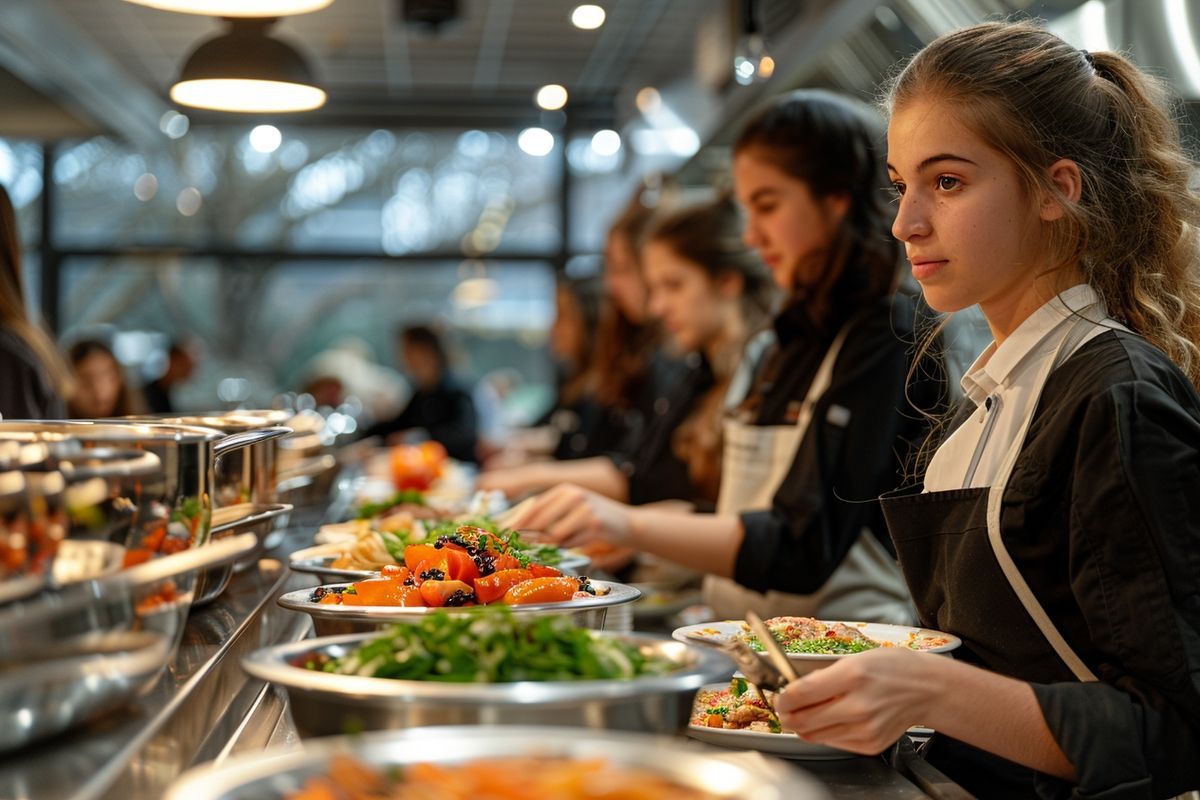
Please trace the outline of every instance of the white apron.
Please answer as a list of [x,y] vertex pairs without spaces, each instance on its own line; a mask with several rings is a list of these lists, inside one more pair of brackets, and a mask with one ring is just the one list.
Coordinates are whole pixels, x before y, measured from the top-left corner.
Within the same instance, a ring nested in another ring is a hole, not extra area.
[[[764,618],[785,615],[808,616],[824,619],[911,624],[916,615],[896,561],[866,528],[838,567],[818,591],[809,595],[795,595],[772,591],[761,593],[746,588],[729,579],[706,575],[703,586],[704,602],[712,608],[719,619],[740,619],[751,609]],[[826,354],[808,390],[795,425],[757,426],[727,418],[724,423],[721,483],[716,511],[723,516],[770,508],[773,497],[789,471],[812,418],[814,408],[831,383],[833,369],[849,329],[849,323],[839,333]],[[827,421],[844,426],[850,422],[848,409],[833,405]]]

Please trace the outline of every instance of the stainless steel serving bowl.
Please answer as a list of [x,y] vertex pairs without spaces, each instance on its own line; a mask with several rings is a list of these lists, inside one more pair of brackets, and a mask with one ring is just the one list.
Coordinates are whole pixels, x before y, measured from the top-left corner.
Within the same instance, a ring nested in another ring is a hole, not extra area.
[[[293,508],[290,504],[274,503],[244,503],[214,509],[212,513],[211,537],[213,541],[243,533],[253,533],[257,538],[257,546],[236,563],[245,564],[267,550],[278,519],[288,516]],[[201,572],[197,578],[193,606],[199,606],[215,600],[227,586],[238,564],[229,563],[222,566]]]
[[[302,589],[283,594],[277,600],[278,604],[287,609],[307,613],[311,616],[315,633],[319,636],[325,636],[374,631],[393,623],[417,621],[429,614],[448,611],[444,608],[325,605],[309,600],[314,589]],[[641,597],[641,591],[628,585],[603,581],[592,581],[597,588],[608,589],[608,593],[594,597],[573,599],[563,602],[507,606],[514,614],[523,616],[542,615],[561,615],[570,617],[577,626],[598,630],[603,629],[608,610],[614,607],[633,603]],[[472,614],[479,611],[481,607],[450,609],[450,613]],[[336,584],[343,587],[350,584]]]
[[205,765],[188,771],[168,789],[165,800],[280,800],[301,789],[308,778],[327,774],[332,757],[345,753],[380,769],[425,762],[458,763],[479,759],[500,759],[529,755],[578,759],[604,758],[618,765],[643,769],[683,786],[710,793],[716,797],[743,800],[824,800],[830,796],[815,780],[794,767],[765,759],[750,760],[676,739],[626,733],[613,734],[556,727],[516,727],[499,730],[474,727],[441,727],[377,733],[351,737],[333,737],[305,742],[302,749],[270,751],[231,759],[217,766]]
[[[197,570],[234,560],[255,545],[255,536],[248,535],[167,556],[97,579],[81,581],[0,608],[0,752],[61,732],[107,711],[115,710],[142,692],[150,690],[174,653],[191,600],[175,588]],[[85,545],[110,543],[80,542]]]
[[119,708],[153,687],[169,655],[170,642],[163,633],[144,631],[89,634],[36,649],[18,660],[0,662],[0,752],[8,751],[65,730]]
[[687,727],[694,695],[702,685],[728,677],[733,671],[733,663],[720,653],[690,646],[654,635],[595,633],[636,645],[644,654],[667,657],[681,664],[680,668],[665,675],[644,676],[626,680],[596,680],[465,684],[338,675],[292,665],[317,655],[341,657],[363,643],[379,638],[378,632],[303,641],[257,651],[242,660],[247,673],[286,689],[294,720],[301,735],[321,735],[433,725],[478,724],[490,725],[555,724],[576,727],[676,734]]

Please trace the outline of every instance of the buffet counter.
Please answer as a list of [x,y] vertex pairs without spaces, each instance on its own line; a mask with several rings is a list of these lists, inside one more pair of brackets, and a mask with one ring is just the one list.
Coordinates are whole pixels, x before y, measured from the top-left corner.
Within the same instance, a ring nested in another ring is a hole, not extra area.
[[[179,651],[152,692],[124,712],[117,712],[83,728],[11,754],[0,761],[0,796],[17,800],[32,798],[83,800],[106,798],[129,800],[158,798],[178,775],[192,766],[237,754],[257,752],[268,746],[295,746],[300,742],[288,710],[285,694],[247,676],[240,666],[241,657],[259,648],[296,641],[312,634],[308,616],[279,608],[274,599],[283,592],[316,586],[317,578],[287,570],[286,554],[311,543],[319,521],[317,511],[298,512],[281,545],[268,556],[234,575],[228,589],[211,605],[191,611]],[[890,760],[875,758],[791,762],[814,775],[836,798],[887,798],[963,797],[967,796],[918,761],[913,772],[911,748]],[[772,758],[755,752],[727,750],[730,758],[750,760]]]

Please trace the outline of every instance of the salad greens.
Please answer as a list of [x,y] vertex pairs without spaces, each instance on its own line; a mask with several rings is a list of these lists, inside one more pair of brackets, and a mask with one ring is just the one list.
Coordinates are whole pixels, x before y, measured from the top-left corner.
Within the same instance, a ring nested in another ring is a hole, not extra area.
[[379,502],[369,502],[361,504],[358,508],[355,515],[355,519],[367,519],[384,513],[396,506],[403,504],[425,506],[424,494],[418,490],[399,490],[389,498]]
[[567,616],[517,616],[505,607],[489,607],[469,616],[454,616],[444,613],[430,614],[417,623],[394,625],[380,638],[367,642],[345,656],[322,663],[308,662],[305,667],[333,673],[383,678],[456,682],[502,683],[520,681],[548,681],[626,679],[647,674],[663,674],[679,667],[673,660],[645,656],[634,646],[575,627]]
[[[786,653],[803,654],[846,654],[859,653],[880,647],[878,643],[867,640],[855,640],[832,637],[815,638],[786,641],[780,641],[781,647]],[[764,648],[761,642],[755,637],[751,636],[747,640],[749,647],[758,652],[762,652]]]
[[427,540],[434,541],[443,536],[454,536],[461,527],[475,527],[489,533],[505,546],[496,549],[505,550],[519,560],[522,567],[527,567],[532,562],[553,566],[561,562],[561,550],[553,545],[531,543],[523,539],[518,531],[500,528],[496,523],[486,518],[449,520],[438,523],[429,528]]

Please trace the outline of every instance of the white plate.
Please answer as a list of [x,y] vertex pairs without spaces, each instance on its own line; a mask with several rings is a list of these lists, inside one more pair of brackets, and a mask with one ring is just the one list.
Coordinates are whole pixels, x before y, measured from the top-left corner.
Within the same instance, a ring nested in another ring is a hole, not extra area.
[[[768,733],[746,730],[718,728],[689,724],[687,735],[691,738],[710,744],[728,748],[753,750],[794,759],[817,760],[835,760],[855,758],[856,754],[823,745],[807,742],[790,733]],[[729,682],[704,685],[698,690],[697,699],[703,692],[720,691],[729,688]]]
[[[908,646],[913,637],[931,636],[949,638],[948,643],[939,646],[921,650],[921,652],[946,653],[962,645],[958,637],[930,629],[879,623],[844,622],[873,640],[898,646]],[[747,631],[743,622],[736,620],[718,621],[676,628],[672,633],[672,637],[680,642],[716,646],[735,638],[741,638]],[[828,665],[834,661],[856,654],[817,654],[789,653],[787,658],[805,671]],[[828,625],[835,624],[829,621],[821,621]]]

